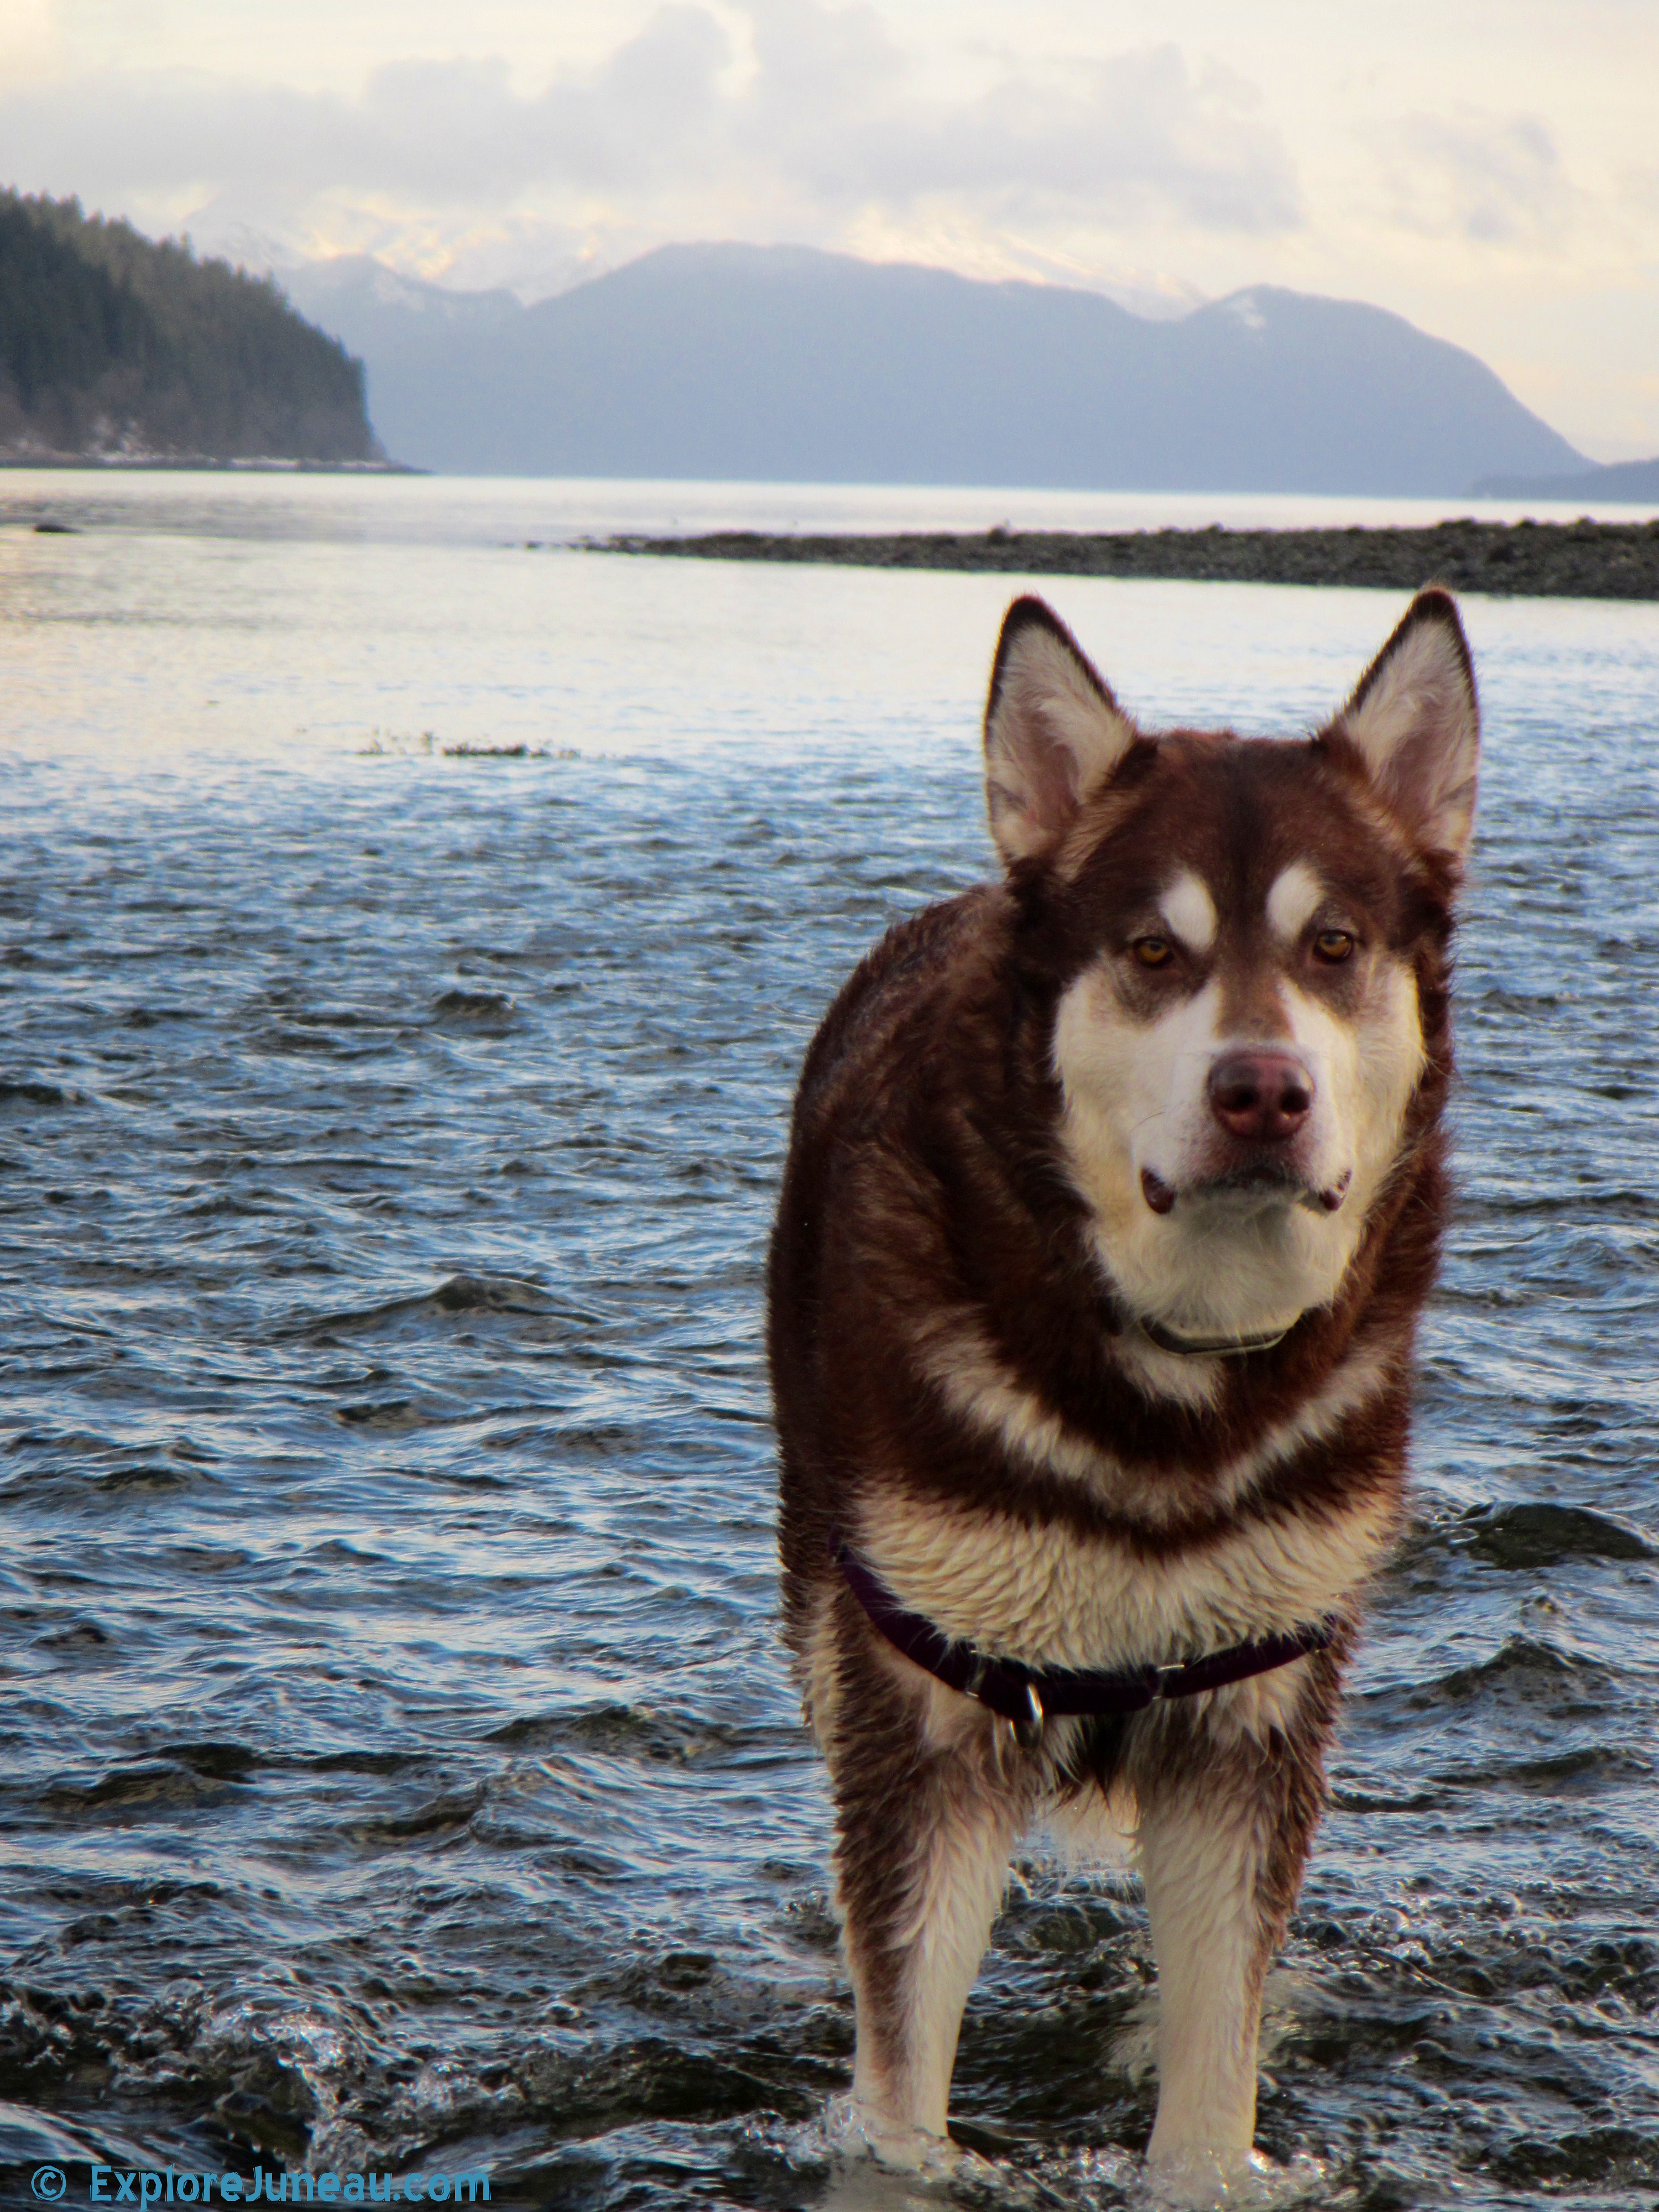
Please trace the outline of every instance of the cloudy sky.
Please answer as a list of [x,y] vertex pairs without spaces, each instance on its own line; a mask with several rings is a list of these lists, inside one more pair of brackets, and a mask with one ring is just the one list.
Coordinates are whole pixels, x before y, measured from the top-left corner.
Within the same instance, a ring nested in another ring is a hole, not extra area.
[[540,296],[670,239],[779,240],[1107,289],[1132,305],[1162,312],[1261,282],[1374,301],[1479,353],[1542,416],[1600,459],[1659,453],[1659,7],[1646,0],[1168,0],[1158,9],[1098,0],[0,0],[0,178],[255,260],[370,252],[410,275]]

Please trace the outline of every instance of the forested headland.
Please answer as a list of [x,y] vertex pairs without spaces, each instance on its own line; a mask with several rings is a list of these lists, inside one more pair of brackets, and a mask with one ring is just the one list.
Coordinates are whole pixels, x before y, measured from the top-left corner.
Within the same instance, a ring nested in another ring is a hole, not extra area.
[[79,203],[0,191],[0,460],[230,460],[266,458],[335,464],[384,460],[366,412],[363,365],[293,310],[276,285],[215,259],[198,259],[187,242],[153,243],[126,223],[84,215]]

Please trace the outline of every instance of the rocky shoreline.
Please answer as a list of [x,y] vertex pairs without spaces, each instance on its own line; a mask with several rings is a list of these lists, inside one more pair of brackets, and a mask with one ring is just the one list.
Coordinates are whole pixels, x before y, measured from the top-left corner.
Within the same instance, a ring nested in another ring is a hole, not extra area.
[[945,532],[830,536],[725,532],[692,537],[617,536],[588,543],[588,550],[636,556],[922,569],[1344,586],[1410,591],[1433,581],[1462,592],[1506,596],[1659,600],[1659,524],[1642,522],[1494,523],[1464,519],[1421,528],[1208,529],[1094,533],[993,530],[975,534]]

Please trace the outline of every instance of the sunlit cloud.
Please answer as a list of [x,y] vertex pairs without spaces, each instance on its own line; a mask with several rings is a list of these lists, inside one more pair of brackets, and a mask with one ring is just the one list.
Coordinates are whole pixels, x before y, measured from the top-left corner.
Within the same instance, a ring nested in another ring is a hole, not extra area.
[[1555,244],[1575,213],[1577,197],[1565,175],[1552,132],[1539,117],[1489,118],[1465,112],[1414,118],[1401,126],[1386,149],[1396,222],[1430,236],[1455,233],[1480,245]]
[[751,233],[784,208],[821,235],[872,207],[894,215],[942,193],[984,215],[1061,216],[1132,228],[1152,218],[1231,234],[1281,231],[1301,220],[1294,169],[1275,131],[1253,113],[1249,90],[1218,71],[1194,72],[1173,45],[1125,53],[1073,69],[1012,71],[981,94],[952,102],[918,94],[908,64],[868,10],[763,0],[750,10],[753,65],[733,82],[734,43],[717,15],[697,5],[665,6],[598,68],[562,76],[531,96],[516,92],[506,60],[397,61],[374,70],[356,99],[219,78],[188,70],[108,70],[26,88],[0,100],[0,131],[18,174],[88,196],[240,201],[264,193],[291,222],[312,204],[369,197],[401,203],[415,225],[431,210],[477,216],[532,198],[544,219],[570,223],[599,204],[628,219],[699,228],[710,216]]

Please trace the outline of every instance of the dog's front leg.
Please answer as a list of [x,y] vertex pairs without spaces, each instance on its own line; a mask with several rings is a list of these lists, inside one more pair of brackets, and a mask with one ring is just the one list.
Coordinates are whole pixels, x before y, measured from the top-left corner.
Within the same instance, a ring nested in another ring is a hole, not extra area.
[[1285,1932],[1323,1793],[1317,1747],[1272,1731],[1265,1740],[1214,1741],[1215,1714],[1166,1723],[1137,1781],[1140,1806],[1139,1849],[1159,1979],[1159,2102],[1148,2156],[1158,2166],[1218,2160],[1224,2166],[1249,2153],[1255,2130],[1261,1991],[1267,1966]]
[[854,2090],[858,2120],[872,2147],[896,2162],[915,2163],[926,2154],[927,2138],[945,2136],[949,2091],[963,2012],[1002,1894],[1012,1844],[1024,1823],[1035,1784],[1006,1724],[898,1661],[867,1670],[885,1677],[878,1688],[867,1676],[856,1723],[843,1705],[829,1746],[838,1812],[837,1885],[858,2021]]

